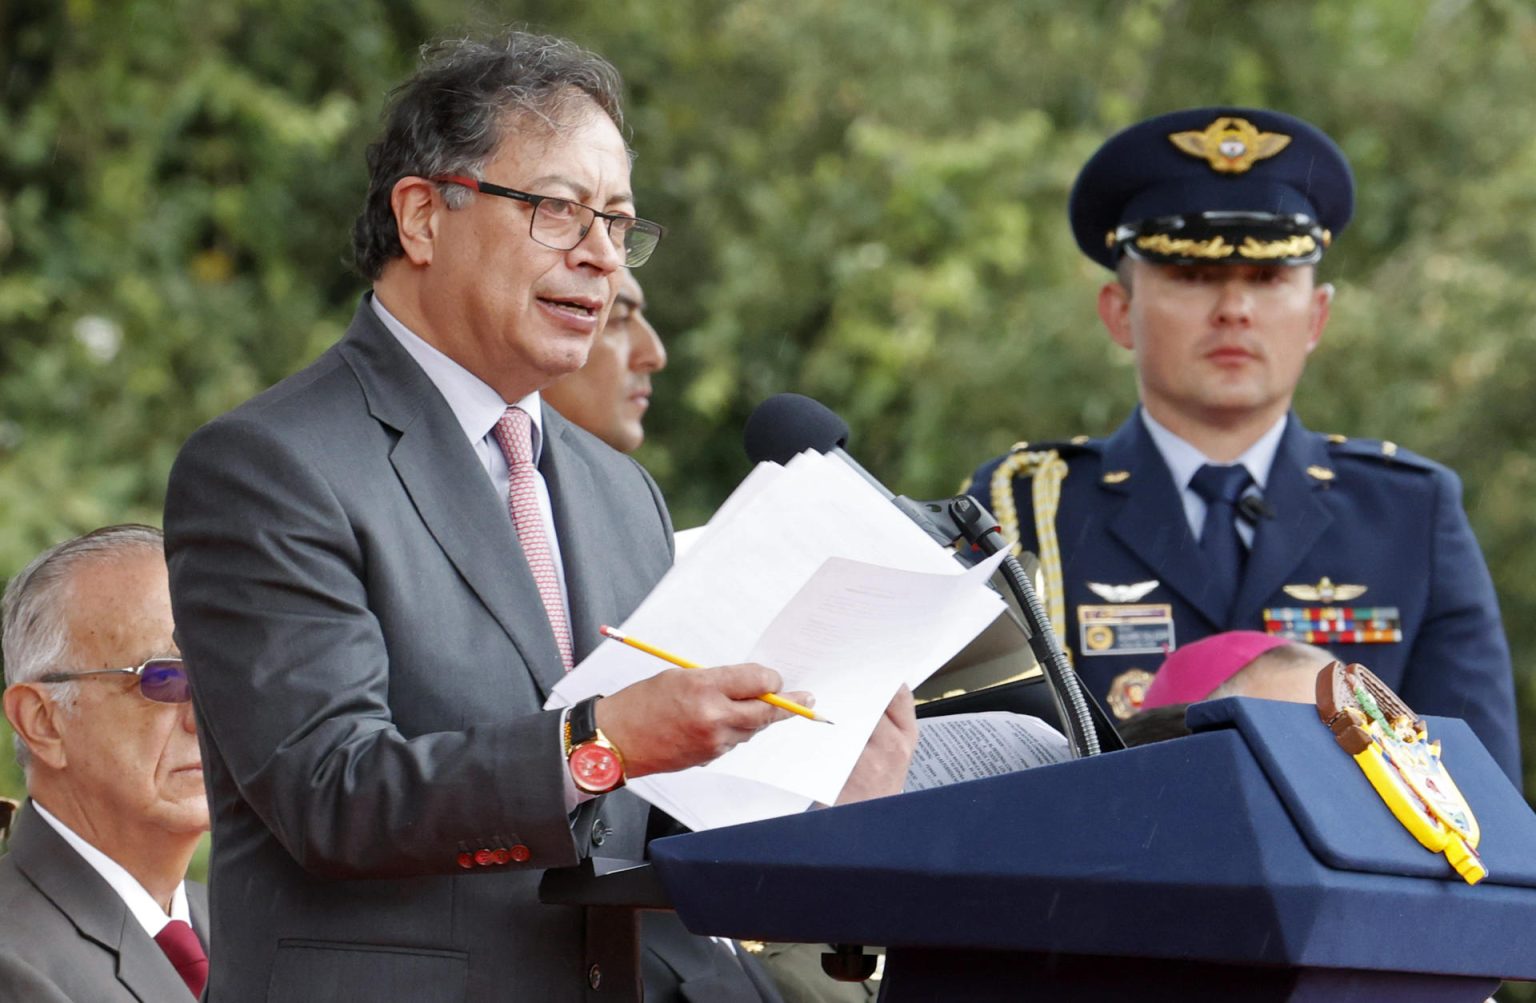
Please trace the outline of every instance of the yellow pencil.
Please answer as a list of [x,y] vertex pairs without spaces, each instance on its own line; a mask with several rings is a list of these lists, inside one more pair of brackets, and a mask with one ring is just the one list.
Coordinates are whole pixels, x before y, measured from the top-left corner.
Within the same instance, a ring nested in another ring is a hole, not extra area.
[[[599,629],[601,635],[632,647],[684,669],[697,669],[701,666],[657,647],[630,637],[620,630],[603,624]],[[774,706],[813,721],[832,724],[831,720],[820,715],[808,708],[772,693],[765,693],[756,698]]]

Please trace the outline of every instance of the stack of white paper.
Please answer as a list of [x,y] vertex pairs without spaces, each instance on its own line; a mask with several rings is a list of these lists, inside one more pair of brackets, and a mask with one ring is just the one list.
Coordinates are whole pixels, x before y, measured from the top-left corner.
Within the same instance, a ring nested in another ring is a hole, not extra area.
[[[891,697],[902,683],[915,687],[1001,614],[1004,602],[985,585],[997,559],[966,572],[947,549],[940,547],[877,491],[837,458],[806,452],[786,465],[760,464],[717,512],[680,560],[621,629],[632,636],[705,666],[758,661],[781,672],[787,689],[814,693],[817,712],[837,723],[831,726],[795,718],[774,725],[706,767],[634,780],[630,788],[695,830],[783,815],[835,799]],[[665,662],[611,640],[601,645],[557,686],[547,706],[564,706],[591,695],[609,693],[670,667]]]

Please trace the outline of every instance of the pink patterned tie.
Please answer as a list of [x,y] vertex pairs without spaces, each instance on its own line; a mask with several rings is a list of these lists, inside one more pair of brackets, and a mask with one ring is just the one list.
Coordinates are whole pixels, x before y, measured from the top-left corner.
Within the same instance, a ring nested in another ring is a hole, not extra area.
[[542,600],[566,670],[570,670],[574,664],[571,634],[563,603],[555,564],[538,503],[535,468],[532,461],[531,418],[518,407],[508,407],[492,431],[509,465],[509,508],[513,524]]

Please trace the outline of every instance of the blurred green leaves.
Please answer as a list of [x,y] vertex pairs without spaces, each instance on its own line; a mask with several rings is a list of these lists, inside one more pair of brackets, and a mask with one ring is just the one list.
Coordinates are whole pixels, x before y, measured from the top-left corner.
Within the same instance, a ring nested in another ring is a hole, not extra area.
[[[1130,359],[1102,335],[1092,303],[1105,274],[1078,254],[1065,222],[1065,198],[1078,166],[1106,135],[1145,115],[1181,106],[1230,102],[1272,105],[1305,116],[1336,136],[1352,159],[1360,184],[1357,217],[1322,270],[1339,288],[1332,322],[1297,401],[1311,427],[1389,439],[1456,466],[1501,593],[1531,741],[1536,703],[1536,453],[1533,449],[1536,267],[1536,14],[1517,0],[1323,0],[1219,5],[1192,0],[961,1],[697,0],[576,4],[530,0],[505,16],[579,40],[612,58],[627,78],[641,212],[670,226],[659,254],[640,274],[670,352],[641,456],[664,486],[680,526],[701,522],[746,470],[738,429],[760,399],[789,388],[821,398],[850,421],[857,455],[886,481],[919,498],[946,495],[975,464],[1015,441],[1110,431],[1135,399]],[[165,477],[178,445],[194,427],[302,365],[341,332],[364,286],[346,268],[348,233],[365,185],[363,155],[385,97],[429,37],[494,26],[501,15],[465,0],[229,0],[216,6],[179,0],[30,1],[0,11],[0,572],[7,576],[48,543],[106,522],[158,519]]]

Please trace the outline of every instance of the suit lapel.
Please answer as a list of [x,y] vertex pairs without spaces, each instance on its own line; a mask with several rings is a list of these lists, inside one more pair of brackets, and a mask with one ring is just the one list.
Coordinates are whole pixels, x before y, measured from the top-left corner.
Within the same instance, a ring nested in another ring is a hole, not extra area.
[[17,867],[76,927],[82,935],[115,952],[118,948],[124,918],[129,914],[126,905],[106,881],[42,818],[38,817],[28,801],[18,814],[9,848]]
[[1101,479],[1100,490],[1125,497],[1124,502],[1110,523],[1110,533],[1141,560],[1163,585],[1178,594],[1212,622],[1221,625],[1227,598],[1215,594],[1202,564],[1198,544],[1189,530],[1182,499],[1158,450],[1145,429],[1138,409],[1105,444],[1103,475],[1129,474],[1114,484]]
[[1330,481],[1311,477],[1308,468],[1333,469],[1323,437],[1306,431],[1292,414],[1277,451],[1264,492],[1264,500],[1275,516],[1261,519],[1255,529],[1254,541],[1233,612],[1236,622],[1247,621],[1282,584],[1330,525],[1333,517],[1317,495]]
[[505,505],[493,489],[453,413],[432,382],[379,321],[365,299],[342,343],[342,353],[357,374],[374,417],[400,434],[389,458],[425,526],[471,589],[504,630],[545,695],[564,673],[561,657],[530,570],[513,531]]
[[118,947],[118,979],[146,1003],[191,998],[188,988],[159,946],[126,910],[119,932]]
[[116,891],[44,820],[30,810],[30,801],[19,817],[9,848],[17,867],[84,936],[116,955],[118,979],[142,1003],[160,1003],[189,997],[186,986],[154,940],[145,932]]

